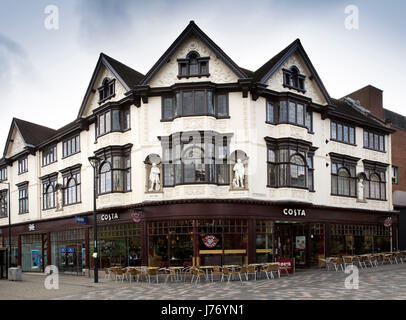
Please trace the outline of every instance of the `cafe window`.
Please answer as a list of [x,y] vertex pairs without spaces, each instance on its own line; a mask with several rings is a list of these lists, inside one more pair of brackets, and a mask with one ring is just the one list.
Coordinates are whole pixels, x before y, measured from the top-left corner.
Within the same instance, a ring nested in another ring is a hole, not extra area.
[[272,261],[273,255],[273,231],[274,225],[273,221],[269,220],[256,220],[256,259],[257,263],[266,262]]
[[185,132],[166,137],[162,137],[161,141],[163,149],[163,167],[164,187],[168,187],[181,184],[205,184],[210,183],[222,185],[229,185],[229,173],[227,161],[227,156],[229,149],[229,135],[223,135],[201,132],[197,132],[189,133]]

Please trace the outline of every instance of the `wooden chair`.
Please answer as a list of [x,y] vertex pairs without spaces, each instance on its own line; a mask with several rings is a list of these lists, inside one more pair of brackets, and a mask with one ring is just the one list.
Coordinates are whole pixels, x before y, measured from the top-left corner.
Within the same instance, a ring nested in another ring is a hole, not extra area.
[[148,282],[151,283],[151,277],[155,277],[156,279],[156,283],[159,283],[159,273],[157,269],[148,269],[147,267],[146,271],[146,275],[148,279]]
[[165,278],[165,282],[166,284],[170,277],[171,281],[172,282],[177,279],[177,277],[176,270],[174,269],[166,269],[167,273],[166,280]]
[[136,276],[137,278],[137,282],[139,282],[140,275],[141,277],[142,275],[141,271],[133,268],[129,269],[128,269],[127,273],[128,273],[130,281],[131,284],[132,278],[133,276],[134,278],[134,280]]
[[244,265],[240,268],[239,273],[241,275],[245,275],[247,282],[248,280],[248,267],[245,265]]
[[200,281],[201,276],[205,277],[205,273],[204,271],[199,269],[195,267],[191,269],[192,276],[191,283],[193,282],[194,278],[196,278],[195,282],[196,284],[199,280]]
[[241,275],[238,271],[231,270],[229,267],[223,266],[223,272],[221,281],[224,281],[224,277],[227,276],[228,276],[228,283],[233,275],[238,275],[241,282],[242,284],[242,280]]
[[343,261],[344,269],[347,268],[348,265],[353,265],[353,257],[351,256],[344,256],[342,257]]
[[280,277],[280,270],[279,263],[269,263],[261,269],[261,272],[263,272],[266,274],[268,281],[269,279],[269,274],[270,274],[272,279],[274,279],[274,275],[273,272],[277,272],[278,276],[279,279]]
[[124,280],[125,277],[126,279],[126,270],[124,270],[120,268],[114,270],[115,275],[115,279],[116,281],[121,279],[122,283]]
[[257,271],[255,267],[256,266],[250,265],[247,266],[247,270],[246,275],[248,281],[249,278],[249,274],[254,275],[255,282],[257,279]]

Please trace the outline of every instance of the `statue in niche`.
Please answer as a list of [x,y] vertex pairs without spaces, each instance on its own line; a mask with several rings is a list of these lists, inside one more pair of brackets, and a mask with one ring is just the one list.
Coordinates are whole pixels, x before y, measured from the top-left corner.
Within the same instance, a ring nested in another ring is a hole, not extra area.
[[149,191],[154,191],[154,185],[155,187],[155,191],[159,191],[160,189],[160,171],[159,167],[157,167],[156,163],[152,163],[152,166],[150,172],[149,178],[150,182],[150,186]]
[[233,186],[235,188],[244,188],[244,180],[245,170],[244,165],[241,160],[242,159],[238,159],[236,164],[234,165],[233,169],[234,173]]
[[360,201],[364,201],[364,179],[361,177],[358,182],[358,186],[357,191],[358,191],[357,196],[358,194],[358,200]]

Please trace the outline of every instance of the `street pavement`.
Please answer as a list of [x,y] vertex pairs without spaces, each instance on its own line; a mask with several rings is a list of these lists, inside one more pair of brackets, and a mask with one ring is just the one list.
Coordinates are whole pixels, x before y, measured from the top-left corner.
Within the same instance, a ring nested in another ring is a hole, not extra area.
[[283,277],[269,280],[264,279],[245,281],[241,285],[240,281],[221,282],[201,281],[196,284],[191,284],[190,281],[182,282],[164,283],[165,276],[161,276],[159,283],[150,284],[143,281],[130,283],[105,279],[101,275],[99,284],[94,284],[92,277],[59,275],[59,290],[45,289],[44,283],[46,275],[41,274],[23,273],[23,281],[19,282],[0,280],[0,299],[5,300],[24,299],[47,300],[51,299],[62,300],[216,300],[305,300],[313,299],[322,300],[338,300],[347,299],[356,300],[381,299],[402,300],[406,299],[406,263],[404,264],[380,265],[376,268],[359,269],[359,289],[347,289],[345,285],[346,278],[350,275],[343,272],[329,271],[317,269],[299,271],[293,276],[281,275]]

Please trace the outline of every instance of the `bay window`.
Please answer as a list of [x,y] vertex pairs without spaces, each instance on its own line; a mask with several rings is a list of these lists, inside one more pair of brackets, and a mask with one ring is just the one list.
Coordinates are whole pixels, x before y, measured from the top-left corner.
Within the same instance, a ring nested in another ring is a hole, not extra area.
[[183,184],[194,184],[209,183],[223,185],[229,185],[229,167],[227,161],[227,156],[229,152],[229,142],[231,134],[218,134],[214,132],[184,132],[171,135],[168,137],[161,137],[161,141],[163,149],[163,181],[164,187],[168,187]]
[[368,160],[363,160],[364,164],[364,171],[366,178],[366,188],[365,192],[367,200],[368,199],[381,200],[386,201],[386,176],[387,164],[377,162]]
[[49,147],[44,149],[42,152],[42,166],[44,166],[48,165],[57,161],[57,146],[55,145]]
[[98,194],[102,194],[120,192],[126,192],[131,191],[131,168],[130,153],[131,145],[127,145],[122,147],[109,147],[96,151],[95,154],[102,160],[98,169],[97,181],[98,187]]
[[219,93],[213,94],[213,90],[199,89],[200,90],[178,91],[175,96],[166,96],[162,97],[162,106],[161,117],[163,121],[170,121],[177,117],[190,116],[213,116],[217,118],[228,117],[228,97],[227,93]]
[[314,153],[317,148],[312,147],[310,143],[303,141],[291,138],[273,139],[275,138],[266,137],[265,139],[267,143],[268,151],[268,157],[267,161],[268,171],[268,187],[283,187],[304,188],[313,191],[314,189],[313,174],[313,159]]
[[359,159],[349,156],[332,153],[330,153],[331,163],[331,194],[341,196],[356,197],[356,188],[357,184],[356,169],[356,165]]
[[286,123],[308,128],[308,132],[312,132],[312,113],[305,104],[300,103],[290,100],[283,100],[278,103],[276,102],[266,101],[266,122],[272,124],[279,124]]
[[131,108],[127,107],[122,109],[114,108],[103,112],[97,115],[96,128],[96,135],[97,137],[101,136],[110,132],[123,132],[130,129],[130,109]]

